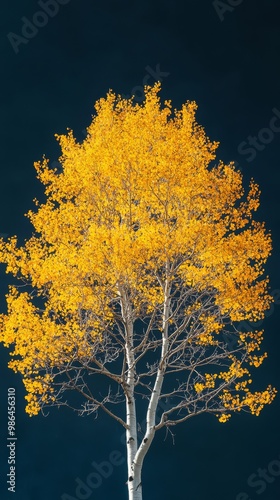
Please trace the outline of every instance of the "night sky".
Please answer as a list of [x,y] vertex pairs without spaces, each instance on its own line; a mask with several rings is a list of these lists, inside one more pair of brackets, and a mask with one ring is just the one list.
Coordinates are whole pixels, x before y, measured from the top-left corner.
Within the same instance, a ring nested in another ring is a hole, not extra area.
[[[15,0],[2,6],[1,13],[1,161],[0,231],[2,235],[18,235],[21,240],[30,236],[32,227],[24,215],[33,205],[34,197],[44,201],[43,190],[36,178],[33,162],[41,159],[44,154],[54,163],[61,152],[53,134],[65,133],[68,127],[74,130],[74,135],[81,140],[94,112],[94,103],[111,89],[127,97],[135,94],[137,103],[142,101],[144,84],[153,84],[157,79],[162,81],[161,99],[170,99],[177,109],[188,100],[196,100],[198,107],[197,119],[211,139],[221,142],[216,157],[227,162],[233,160],[243,169],[245,187],[252,176],[259,183],[262,194],[258,220],[266,220],[266,227],[271,230],[274,249],[266,268],[276,300],[263,324],[265,331],[264,348],[269,355],[255,376],[261,391],[270,383],[280,390],[279,369],[280,272],[279,263],[280,114],[279,71],[280,37],[280,4],[275,0],[228,0],[224,2],[207,0],[141,1]],[[1,500],[102,500],[127,498],[126,485],[127,475],[122,427],[101,412],[96,420],[92,416],[79,417],[68,409],[51,409],[48,416],[29,417],[25,412],[24,392],[21,377],[7,368],[8,350],[1,346],[0,424]],[[279,396],[257,417],[245,413],[234,415],[227,424],[220,424],[213,415],[197,417],[175,428],[175,446],[164,430],[158,432],[146,458],[143,471],[143,500],[166,500],[172,498],[180,500],[278,500],[280,496]],[[7,387],[16,388],[16,494],[7,492]],[[0,267],[0,309],[5,312],[5,295],[9,278]],[[76,485],[85,483],[93,471],[97,488],[76,494]],[[99,464],[110,460],[112,464],[104,478],[98,471]]]

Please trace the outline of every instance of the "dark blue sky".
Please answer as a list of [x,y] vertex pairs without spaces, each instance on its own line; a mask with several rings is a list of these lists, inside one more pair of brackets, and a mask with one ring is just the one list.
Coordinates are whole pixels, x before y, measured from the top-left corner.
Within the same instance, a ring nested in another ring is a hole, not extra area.
[[[83,131],[90,122],[95,101],[106,94],[109,88],[128,97],[134,92],[140,101],[144,85],[162,79],[162,99],[171,99],[177,109],[187,100],[195,100],[199,107],[197,117],[211,139],[221,142],[217,156],[225,161],[235,160],[243,170],[245,185],[252,176],[260,184],[262,195],[259,216],[272,232],[274,250],[267,266],[272,290],[280,290],[279,248],[280,124],[279,64],[280,42],[280,7],[276,0],[228,0],[224,2],[207,0],[144,1],[140,2],[88,0],[15,0],[1,7],[1,138],[1,166],[0,233],[29,237],[31,227],[23,214],[33,207],[33,198],[42,196],[42,189],[36,178],[33,163],[45,155],[55,162],[60,153],[53,135],[71,128],[79,139],[83,139]],[[79,481],[85,482],[91,473],[97,487],[83,492],[86,500],[126,499],[126,481],[125,448],[122,442],[123,429],[101,413],[98,421],[90,417],[80,418],[65,409],[52,409],[48,417],[41,416],[30,418],[24,413],[24,393],[20,377],[7,369],[8,352],[1,346],[0,428],[1,434],[1,499],[30,500],[77,500],[75,489]],[[162,500],[173,498],[180,500],[278,500],[280,491],[279,395],[273,404],[265,409],[259,418],[246,414],[234,416],[227,424],[220,424],[211,416],[198,417],[175,429],[175,447],[163,431],[159,433],[149,452],[143,471],[143,494],[145,500]],[[280,305],[276,303],[265,322],[265,349],[270,354],[257,374],[260,390],[270,383],[279,388],[279,333]],[[6,446],[7,389],[12,386],[17,390],[17,490],[15,494],[6,492],[7,452]],[[8,280],[1,266],[0,299],[1,311],[5,308],[4,295]],[[102,479],[97,465],[109,459],[113,464]]]

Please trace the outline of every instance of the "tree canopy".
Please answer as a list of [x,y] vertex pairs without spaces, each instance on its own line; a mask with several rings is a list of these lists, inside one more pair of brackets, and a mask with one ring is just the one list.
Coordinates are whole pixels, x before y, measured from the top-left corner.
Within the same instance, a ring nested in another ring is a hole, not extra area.
[[[10,286],[7,298],[7,313],[1,315],[1,340],[5,346],[13,346],[10,368],[22,374],[27,393],[27,413],[34,416],[47,404],[62,404],[63,392],[76,387],[84,399],[91,402],[91,411],[98,407],[79,370],[103,374],[122,385],[130,358],[124,348],[129,319],[134,326],[138,320],[141,327],[135,337],[133,349],[134,379],[145,392],[149,386],[147,379],[159,370],[176,374],[185,367],[189,376],[180,387],[189,395],[184,407],[187,415],[191,407],[197,411],[212,411],[224,423],[233,411],[248,410],[256,414],[275,397],[276,390],[270,386],[256,393],[250,390],[251,370],[261,364],[266,355],[259,352],[263,331],[237,332],[233,325],[240,320],[259,321],[272,302],[264,266],[272,250],[271,237],[263,223],[252,218],[259,205],[260,189],[252,179],[246,194],[242,184],[242,174],[232,164],[214,163],[218,143],[210,141],[195,120],[196,102],[186,102],[180,110],[173,110],[170,100],[161,105],[159,97],[160,84],[145,88],[145,100],[141,105],[110,92],[96,103],[96,112],[87,130],[87,137],[79,144],[71,130],[57,138],[61,147],[60,170],[53,169],[46,158],[35,164],[38,177],[45,187],[46,201],[28,213],[35,233],[20,246],[15,237],[0,241],[0,260],[7,264],[7,272],[18,278],[20,285]],[[164,356],[150,366],[142,387],[137,369],[144,351],[152,354],[162,347],[161,331],[166,341]],[[236,347],[231,351],[221,336],[225,330],[238,337]],[[122,351],[123,363],[118,372],[116,361]],[[168,422],[172,413],[167,411],[161,423]],[[76,380],[71,374],[71,368],[78,373]]]

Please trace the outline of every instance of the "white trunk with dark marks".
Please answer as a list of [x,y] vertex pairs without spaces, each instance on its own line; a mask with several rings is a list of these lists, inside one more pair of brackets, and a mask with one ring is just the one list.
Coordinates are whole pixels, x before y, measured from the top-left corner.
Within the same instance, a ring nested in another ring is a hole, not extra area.
[[168,349],[168,321],[170,309],[170,284],[166,279],[165,290],[165,295],[163,316],[162,337],[162,347],[160,360],[156,378],[147,411],[146,422],[146,429],[144,437],[138,447],[137,440],[137,420],[135,398],[134,394],[135,372],[133,345],[133,331],[132,310],[126,295],[123,291],[120,293],[122,301],[122,312],[126,327],[126,334],[127,338],[126,347],[127,374],[126,399],[126,422],[128,426],[126,433],[128,477],[127,486],[128,486],[129,500],[142,500],[142,482],[141,478],[143,462],[149,448],[153,440],[155,434],[156,414],[164,378],[165,370],[166,356]]

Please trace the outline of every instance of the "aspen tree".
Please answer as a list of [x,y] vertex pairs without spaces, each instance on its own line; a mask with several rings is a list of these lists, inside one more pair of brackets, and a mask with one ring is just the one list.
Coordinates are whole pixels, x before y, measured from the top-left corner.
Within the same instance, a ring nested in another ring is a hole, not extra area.
[[[253,179],[245,192],[241,173],[232,164],[214,163],[218,143],[210,141],[195,120],[196,103],[187,101],[180,110],[173,110],[170,100],[161,105],[159,97],[160,83],[151,87],[145,87],[145,100],[141,105],[110,92],[95,104],[96,111],[83,142],[77,142],[71,130],[65,135],[57,136],[62,152],[60,159],[61,171],[51,168],[46,158],[35,164],[38,178],[45,187],[46,200],[27,214],[34,228],[34,234],[20,246],[14,236],[0,242],[0,260],[20,284],[10,286],[7,296],[7,312],[1,315],[1,341],[7,347],[12,347],[10,368],[22,375],[26,391],[27,413],[34,416],[46,407],[68,405],[81,414],[94,414],[99,410],[107,413],[126,430],[129,500],[142,500],[142,468],[144,459],[157,431],[164,427],[168,429],[199,414],[211,413],[223,423],[235,412],[248,411],[256,415],[275,398],[276,390],[271,386],[253,389],[251,373],[261,365],[267,354],[259,351],[264,331],[253,330],[241,334],[235,325],[242,320],[260,321],[272,302],[264,266],[272,250],[271,237],[263,224],[252,217],[259,206],[260,189]],[[138,405],[146,405],[146,426],[142,439],[137,437]],[[102,398],[98,382],[102,376],[108,382],[108,391]],[[73,390],[79,396],[77,407],[67,399]],[[237,341],[225,342],[225,332]]]

